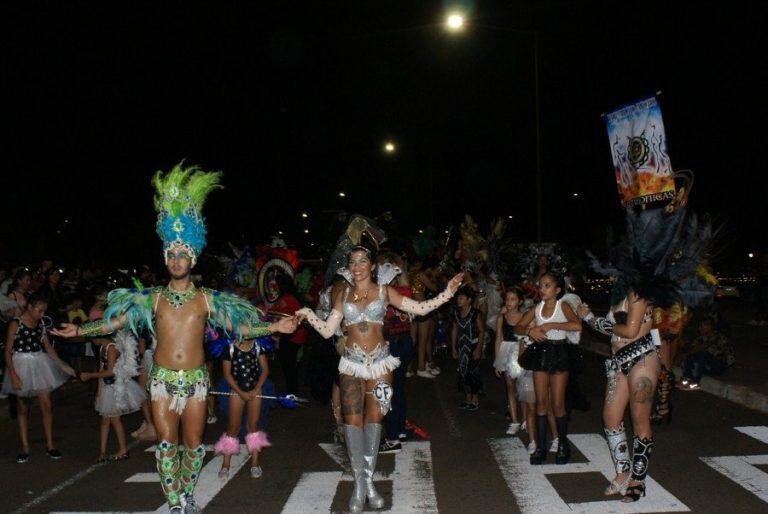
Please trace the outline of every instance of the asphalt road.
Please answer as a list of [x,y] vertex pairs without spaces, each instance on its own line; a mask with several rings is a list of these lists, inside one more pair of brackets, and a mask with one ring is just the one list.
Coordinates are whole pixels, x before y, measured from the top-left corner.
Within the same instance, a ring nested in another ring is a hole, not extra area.
[[[401,454],[380,456],[378,486],[388,500],[383,511],[461,513],[494,512],[768,512],[768,424],[766,416],[701,392],[677,392],[671,425],[656,428],[656,443],[651,462],[648,496],[635,504],[621,505],[616,497],[606,499],[602,494],[610,468],[608,451],[601,437],[600,407],[604,384],[601,359],[588,353],[581,385],[593,404],[590,412],[573,411],[571,424],[572,464],[530,467],[524,447],[528,436],[505,437],[503,383],[492,376],[489,362],[482,363],[487,393],[481,400],[480,411],[468,412],[457,409],[462,397],[456,390],[455,362],[443,361],[444,373],[436,380],[408,378],[409,417],[431,433],[431,441],[406,443]],[[136,444],[128,461],[96,465],[98,423],[89,386],[72,382],[54,394],[56,444],[65,457],[55,462],[44,455],[39,413],[34,406],[31,424],[32,459],[25,465],[14,463],[18,449],[15,423],[8,419],[4,401],[0,413],[0,486],[3,512],[78,512],[155,511],[164,505],[154,471],[154,459],[147,443]],[[247,463],[225,484],[217,479],[218,461],[209,452],[196,496],[209,513],[256,512],[264,513],[344,511],[352,485],[344,471],[343,449],[331,444],[329,406],[313,403],[299,410],[276,409],[270,416],[267,427],[274,446],[262,453],[263,478],[251,479]],[[208,428],[204,442],[212,444],[224,428],[223,420]],[[129,431],[139,424],[138,414],[123,418]]]

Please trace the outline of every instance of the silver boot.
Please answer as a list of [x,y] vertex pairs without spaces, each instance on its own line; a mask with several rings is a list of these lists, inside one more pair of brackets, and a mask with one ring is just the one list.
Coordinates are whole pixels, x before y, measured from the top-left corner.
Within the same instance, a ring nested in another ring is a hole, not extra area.
[[358,513],[362,512],[365,501],[364,460],[364,436],[362,428],[352,425],[344,425],[344,432],[347,448],[349,458],[355,485],[352,495],[349,501],[349,511],[352,513]]
[[382,424],[367,424],[364,426],[365,442],[365,462],[364,467],[365,491],[369,504],[374,508],[378,509],[383,507],[385,502],[383,497],[377,491],[374,485],[373,479],[376,466],[382,428]]

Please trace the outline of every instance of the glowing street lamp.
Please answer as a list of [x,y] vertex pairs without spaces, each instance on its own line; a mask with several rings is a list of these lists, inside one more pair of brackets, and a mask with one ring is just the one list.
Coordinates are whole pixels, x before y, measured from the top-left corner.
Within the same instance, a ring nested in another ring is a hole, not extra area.
[[338,193],[338,196],[342,198],[346,197],[345,191],[344,193],[343,191]]
[[[533,37],[534,91],[535,121],[536,161],[536,223],[537,241],[541,243],[543,235],[542,173],[541,166],[541,136],[539,86],[539,53],[538,32],[535,30],[521,30],[509,27],[500,29],[510,32],[527,35]],[[459,11],[450,11],[446,14],[445,23],[445,31],[452,33],[457,34],[463,31],[466,26],[466,18],[464,14]],[[573,194],[573,197],[578,197],[578,194]]]
[[391,141],[387,141],[384,145],[384,151],[389,154],[395,153],[396,147],[395,143]]
[[308,218],[308,214],[306,212],[302,212],[301,215],[302,218]]
[[452,12],[447,15],[445,22],[447,30],[451,32],[458,32],[462,31],[465,25],[465,19],[464,15],[458,12]]

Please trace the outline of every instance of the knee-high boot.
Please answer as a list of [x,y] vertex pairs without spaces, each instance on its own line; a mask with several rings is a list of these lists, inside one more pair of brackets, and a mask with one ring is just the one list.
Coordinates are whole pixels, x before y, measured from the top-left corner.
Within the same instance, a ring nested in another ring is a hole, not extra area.
[[628,485],[622,501],[627,503],[637,501],[646,494],[645,480],[648,470],[649,460],[654,442],[653,437],[641,438],[635,435],[633,438],[633,451],[631,481],[638,483]]
[[366,496],[365,488],[364,469],[365,464],[364,453],[364,436],[362,428],[352,425],[344,425],[345,437],[347,450],[354,479],[354,489],[351,497],[349,501],[349,511],[353,513],[360,513],[363,509]]
[[158,444],[155,453],[157,469],[159,476],[162,489],[170,508],[180,507],[181,503],[180,462],[178,451],[178,445],[164,440]]
[[644,481],[647,475],[650,455],[651,455],[654,442],[653,436],[646,438],[639,438],[636,434],[633,438],[632,474],[632,481]]
[[568,441],[568,416],[555,417],[558,434],[558,445],[556,457],[556,464],[567,464],[570,457],[570,447]]
[[547,415],[536,415],[536,438],[537,450],[530,458],[530,463],[533,465],[537,465],[541,464],[546,460],[547,450],[548,450],[547,443],[548,420]]
[[671,424],[672,408],[672,393],[675,380],[675,376],[673,372],[662,365],[659,375],[655,397],[655,401],[651,418],[652,423],[659,424],[666,420],[666,424]]
[[623,422],[621,422],[619,428],[615,429],[604,428],[604,432],[607,440],[613,463],[617,474],[624,473],[630,470],[630,460],[628,444]]
[[364,450],[364,468],[365,490],[367,499],[371,507],[378,509],[384,506],[384,499],[377,491],[374,485],[373,478],[375,471],[380,442],[381,439],[382,425],[370,423],[364,426],[365,445]]
[[181,485],[183,486],[184,500],[184,514],[196,514],[202,511],[195,505],[194,492],[205,455],[205,446],[201,444],[194,448],[185,448],[181,461],[180,478]]
[[[617,429],[611,429],[604,427],[604,431],[611,455],[615,470],[617,475],[630,471],[630,460],[628,444],[623,421]],[[611,482],[604,492],[605,495],[610,495],[618,493],[624,495],[631,476],[627,476],[623,481],[619,482],[615,480],[611,480]]]

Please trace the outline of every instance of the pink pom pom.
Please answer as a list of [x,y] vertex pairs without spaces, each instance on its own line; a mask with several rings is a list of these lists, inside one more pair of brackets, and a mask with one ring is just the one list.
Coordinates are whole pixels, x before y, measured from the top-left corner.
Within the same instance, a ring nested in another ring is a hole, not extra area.
[[246,443],[249,453],[251,453],[255,450],[260,451],[264,448],[271,446],[271,444],[267,438],[267,434],[261,430],[256,432],[248,433],[246,436]]
[[214,446],[215,454],[231,455],[235,455],[239,453],[240,449],[240,445],[238,439],[235,437],[230,437],[224,432]]

